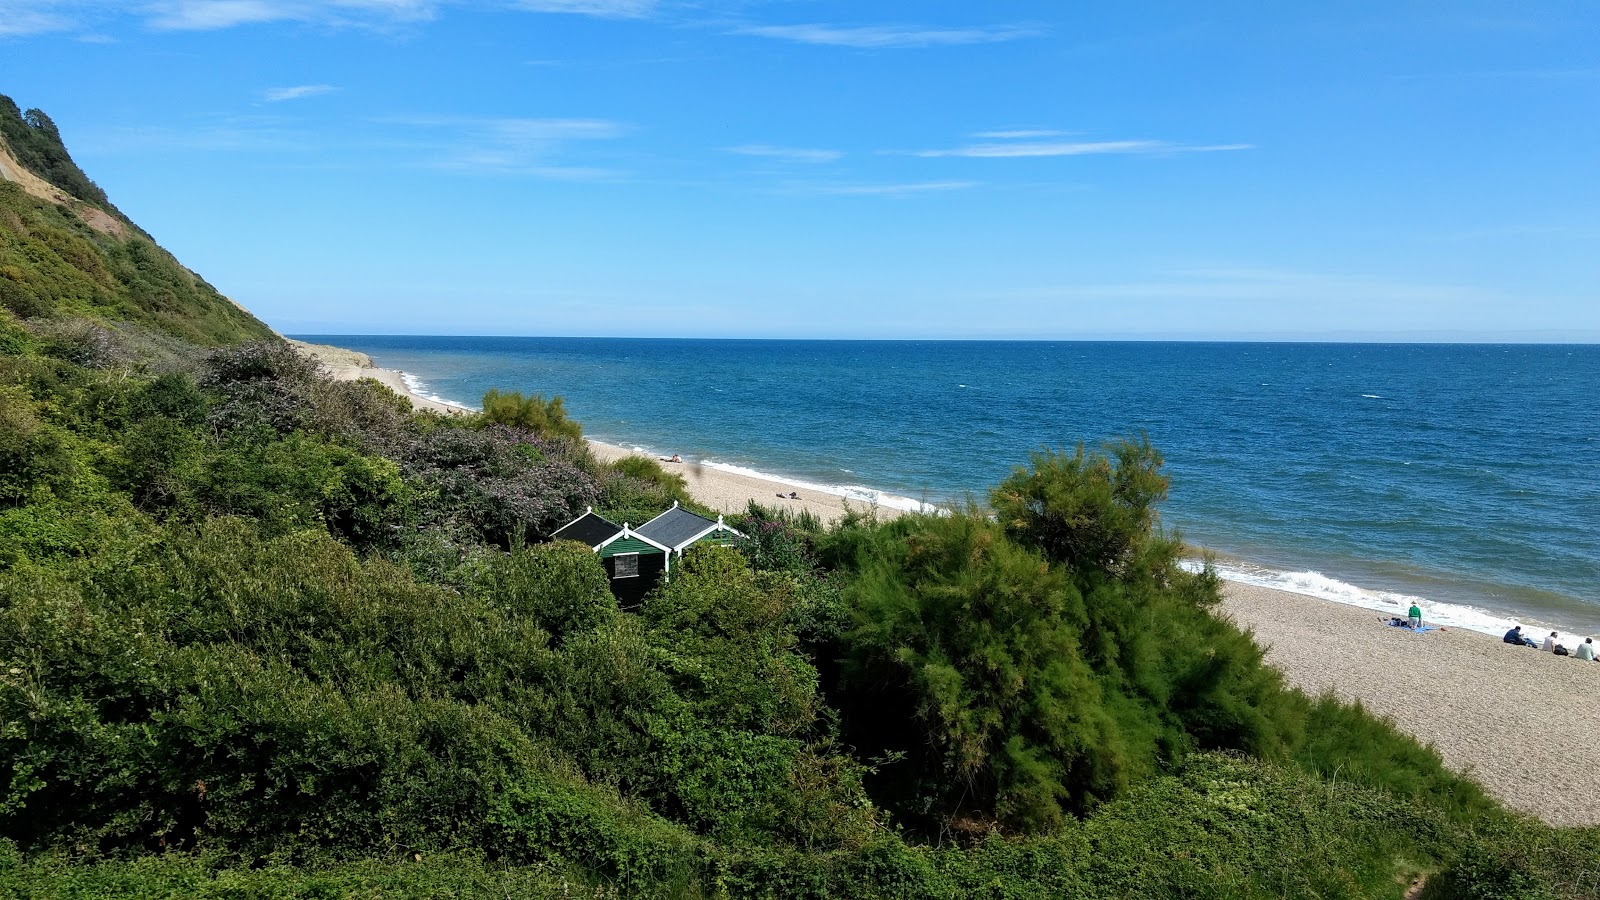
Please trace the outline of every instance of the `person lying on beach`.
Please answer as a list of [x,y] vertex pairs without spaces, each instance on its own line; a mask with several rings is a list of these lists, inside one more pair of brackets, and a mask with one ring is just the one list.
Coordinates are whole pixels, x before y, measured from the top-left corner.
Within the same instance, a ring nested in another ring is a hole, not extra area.
[[1573,655],[1579,660],[1588,661],[1595,661],[1596,656],[1592,638],[1586,638],[1584,642],[1577,647]]
[[680,463],[681,459],[679,455],[675,453],[670,457],[659,457],[658,460],[665,462]]

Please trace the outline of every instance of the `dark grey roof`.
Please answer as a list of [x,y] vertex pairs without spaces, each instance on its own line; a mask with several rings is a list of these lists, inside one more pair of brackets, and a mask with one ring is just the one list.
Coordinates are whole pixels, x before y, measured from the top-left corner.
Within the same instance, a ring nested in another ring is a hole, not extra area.
[[551,540],[574,540],[593,547],[622,531],[622,527],[614,524],[589,510],[582,516],[558,530],[551,536]]
[[681,550],[695,539],[718,525],[717,521],[698,515],[676,505],[633,531],[638,534],[676,550]]

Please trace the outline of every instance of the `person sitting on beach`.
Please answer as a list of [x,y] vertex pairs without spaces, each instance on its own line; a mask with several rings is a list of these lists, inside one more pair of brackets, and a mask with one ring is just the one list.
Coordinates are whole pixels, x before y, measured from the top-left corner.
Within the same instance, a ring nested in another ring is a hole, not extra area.
[[675,453],[670,457],[659,457],[659,460],[665,462],[680,463],[681,459],[679,455]]
[[1553,631],[1544,641],[1541,650],[1544,652],[1554,652],[1557,645],[1556,640],[1558,633]]
[[1592,638],[1586,638],[1584,642],[1577,647],[1573,655],[1579,660],[1588,661],[1595,661],[1596,656]]
[[1538,643],[1522,634],[1521,625],[1517,625],[1507,632],[1503,638],[1504,643],[1515,644],[1527,647],[1538,648]]
[[1415,629],[1420,628],[1422,624],[1422,613],[1418,605],[1414,602],[1410,607],[1408,613],[1409,620],[1408,627]]
[[790,499],[797,500],[801,499],[797,492],[792,491],[786,496]]

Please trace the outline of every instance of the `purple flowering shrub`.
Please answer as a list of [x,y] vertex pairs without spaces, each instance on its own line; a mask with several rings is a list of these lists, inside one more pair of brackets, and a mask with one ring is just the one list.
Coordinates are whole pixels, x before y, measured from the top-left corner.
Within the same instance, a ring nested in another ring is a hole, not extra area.
[[440,428],[417,436],[398,454],[405,476],[418,483],[423,495],[419,512],[425,522],[469,527],[487,542],[508,548],[520,538],[531,541],[548,535],[594,503],[599,491],[597,480],[574,460],[572,451],[561,442],[514,429],[500,427],[485,429]]

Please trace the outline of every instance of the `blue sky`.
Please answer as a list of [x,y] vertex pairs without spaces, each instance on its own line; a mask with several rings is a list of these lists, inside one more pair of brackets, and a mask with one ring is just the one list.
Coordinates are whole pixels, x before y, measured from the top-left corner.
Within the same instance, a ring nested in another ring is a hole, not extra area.
[[968,338],[1191,337],[1600,340],[1600,6],[1592,3],[1114,3],[1020,3],[594,0],[0,0],[0,91],[52,115],[80,163],[120,207],[208,280],[285,333],[361,333]]

